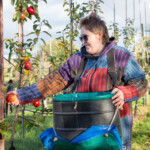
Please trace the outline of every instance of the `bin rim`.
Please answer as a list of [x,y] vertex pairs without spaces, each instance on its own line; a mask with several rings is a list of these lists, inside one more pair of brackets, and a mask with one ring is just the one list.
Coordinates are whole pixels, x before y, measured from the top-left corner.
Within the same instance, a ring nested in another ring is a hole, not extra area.
[[109,91],[105,92],[93,92],[79,93],[75,93],[63,94],[57,95],[53,97],[53,102],[71,102],[86,101],[92,101],[105,100],[109,99],[114,95],[116,94],[112,93],[110,92],[112,91]]

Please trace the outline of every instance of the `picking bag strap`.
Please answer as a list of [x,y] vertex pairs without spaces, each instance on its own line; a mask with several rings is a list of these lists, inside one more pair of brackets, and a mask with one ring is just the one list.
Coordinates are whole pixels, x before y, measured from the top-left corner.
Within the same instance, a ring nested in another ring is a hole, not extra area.
[[85,57],[83,57],[79,68],[77,72],[77,74],[74,79],[74,84],[72,88],[72,91],[70,92],[74,92],[79,83],[80,76],[81,76],[87,63],[87,60],[89,60]]
[[69,93],[73,93],[75,90],[79,83],[80,76],[81,76],[84,70],[87,63],[88,58],[83,56],[83,58],[82,58],[80,66],[78,70],[77,69],[77,73],[74,73],[74,77],[72,78],[74,78],[74,82],[67,88],[68,89],[64,91],[65,94]]
[[[108,73],[112,81],[113,87],[117,86],[117,75],[115,67],[115,59],[114,48],[113,48],[107,53],[108,67]],[[118,107],[116,107],[115,112],[113,116],[112,120],[109,126],[108,131],[110,130],[112,125],[114,121],[118,111]]]
[[115,61],[114,48],[113,48],[107,53],[108,67],[108,73],[112,81],[113,87],[117,86],[117,74],[115,68]]

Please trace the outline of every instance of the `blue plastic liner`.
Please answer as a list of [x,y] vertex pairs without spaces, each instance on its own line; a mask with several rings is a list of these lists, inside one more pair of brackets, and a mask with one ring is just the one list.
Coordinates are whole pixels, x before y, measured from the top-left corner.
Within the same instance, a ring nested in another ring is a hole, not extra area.
[[[92,139],[105,134],[108,133],[112,133],[114,136],[117,142],[120,149],[124,148],[123,147],[122,142],[120,137],[116,126],[114,125],[112,125],[110,130],[108,132],[109,125],[103,125],[99,126],[93,126],[88,129],[84,132],[80,134],[80,135],[76,137],[71,141],[69,142],[72,143],[81,143]],[[55,150],[54,144],[55,138],[57,138],[61,140],[67,141],[68,142],[67,140],[63,139],[56,133],[57,134],[56,136],[53,128],[50,128],[46,130],[40,135],[40,139],[43,144],[44,147],[49,150]]]

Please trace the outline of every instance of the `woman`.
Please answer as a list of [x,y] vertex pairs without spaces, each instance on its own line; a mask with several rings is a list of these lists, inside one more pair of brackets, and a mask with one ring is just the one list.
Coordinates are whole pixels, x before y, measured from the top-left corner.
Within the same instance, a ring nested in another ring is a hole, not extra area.
[[[133,120],[131,112],[131,102],[139,99],[143,95],[144,95],[148,86],[148,82],[145,78],[145,73],[141,69],[137,62],[128,50],[122,47],[118,46],[113,42],[110,42],[107,28],[104,21],[96,14],[90,14],[88,17],[82,18],[80,23],[81,35],[80,39],[83,44],[81,51],[75,54],[63,65],[55,72],[46,77],[40,81],[32,85],[18,90],[14,93],[19,97],[12,104],[16,105],[20,104],[24,104],[36,101],[45,97],[48,95],[54,94],[64,89],[74,82],[76,77],[74,73],[78,70],[81,64],[83,64],[83,60],[85,57],[87,61],[84,70],[81,75],[80,79],[75,88],[75,92],[99,92],[108,91],[112,90],[112,93],[116,93],[112,98],[112,103],[117,106],[120,111],[121,122],[122,126],[123,142],[124,148],[125,146],[127,150],[131,150],[132,128]],[[114,70],[110,71],[117,75],[117,85],[114,81],[111,74],[109,72],[109,66],[114,63]]]

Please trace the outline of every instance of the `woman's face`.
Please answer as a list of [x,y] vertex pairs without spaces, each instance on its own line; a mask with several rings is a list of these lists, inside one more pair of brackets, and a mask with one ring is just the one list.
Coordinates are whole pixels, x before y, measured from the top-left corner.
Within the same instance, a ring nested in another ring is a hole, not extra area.
[[83,26],[81,29],[81,36],[80,40],[81,39],[83,44],[85,45],[86,49],[86,50],[88,53],[96,56],[99,55],[103,47],[102,40],[102,34],[95,34],[92,32],[88,30]]

